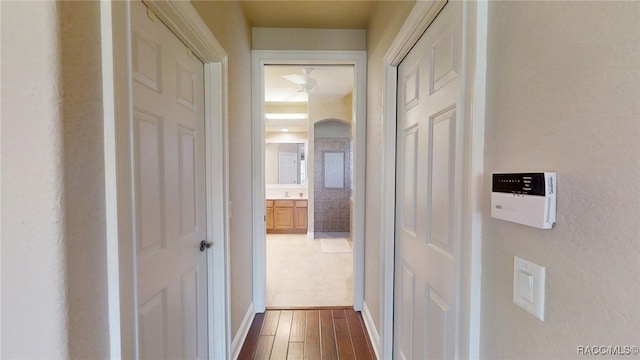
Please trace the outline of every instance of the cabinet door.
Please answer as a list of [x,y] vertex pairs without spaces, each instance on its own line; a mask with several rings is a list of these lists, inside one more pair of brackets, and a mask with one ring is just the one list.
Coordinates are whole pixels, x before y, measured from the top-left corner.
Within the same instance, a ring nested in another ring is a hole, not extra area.
[[293,218],[294,220],[293,207],[280,207],[276,206],[274,209],[274,225],[276,230],[282,230],[293,229],[294,225]]
[[266,210],[266,229],[267,231],[275,229],[274,228],[274,211],[273,207],[268,207]]
[[307,228],[307,209],[306,207],[302,208],[296,207],[295,210],[295,214],[294,218],[295,222],[295,228],[297,229],[301,229],[306,230]]

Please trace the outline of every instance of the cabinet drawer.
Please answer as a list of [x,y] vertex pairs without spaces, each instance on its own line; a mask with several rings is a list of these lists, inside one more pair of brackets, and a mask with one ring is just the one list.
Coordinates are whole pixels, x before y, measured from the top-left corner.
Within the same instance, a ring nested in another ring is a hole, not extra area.
[[272,200],[266,200],[266,207],[268,208],[272,208],[273,206],[274,201]]
[[274,202],[274,206],[277,207],[286,207],[293,208],[293,204],[294,202],[290,200],[275,200]]
[[307,202],[307,200],[296,200],[295,205],[298,208],[304,208],[308,207]]

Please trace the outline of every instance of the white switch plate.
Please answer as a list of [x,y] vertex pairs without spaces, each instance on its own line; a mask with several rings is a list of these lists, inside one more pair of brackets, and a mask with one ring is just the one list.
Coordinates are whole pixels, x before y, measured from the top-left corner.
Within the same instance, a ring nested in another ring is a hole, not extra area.
[[513,302],[542,321],[544,321],[545,284],[545,268],[516,256],[514,258],[514,273],[513,296]]
[[518,294],[519,298],[523,299],[532,304],[533,304],[533,275],[523,270],[519,270],[518,274]]

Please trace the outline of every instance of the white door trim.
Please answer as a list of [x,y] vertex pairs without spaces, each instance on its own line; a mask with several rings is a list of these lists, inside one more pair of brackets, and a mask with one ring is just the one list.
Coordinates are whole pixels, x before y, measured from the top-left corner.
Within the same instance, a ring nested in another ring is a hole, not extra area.
[[[135,257],[131,193],[130,134],[132,91],[130,36],[130,8],[127,2],[112,2],[102,1],[101,6],[102,57],[105,170],[105,191],[107,234],[107,260],[110,349],[110,358],[137,358],[137,331]],[[208,283],[208,308],[209,358],[228,358],[230,353],[229,301],[228,190],[228,112],[227,108],[228,90],[228,70],[226,53],[189,2],[169,0],[145,1],[145,3],[189,48],[204,63],[207,218],[207,238],[215,244],[207,255]]]
[[[314,65],[331,64],[355,65],[355,85],[354,94],[355,98],[354,121],[355,125],[354,174],[354,206],[353,223],[354,284],[354,309],[361,312],[364,295],[364,246],[365,178],[366,102],[366,51],[283,51],[253,50],[252,54],[253,94],[252,107],[253,111],[252,130],[252,164],[253,210],[252,216],[253,230],[253,298],[256,313],[264,312],[266,305],[266,259],[265,236],[265,211],[264,146],[265,142],[264,115],[264,102],[263,65],[268,64]],[[309,191],[310,210],[311,212],[313,198]]]
[[[465,143],[463,168],[462,233],[460,261],[460,295],[458,302],[460,316],[457,320],[459,332],[456,337],[455,358],[479,358],[481,244],[481,220],[483,159],[487,21],[487,1],[463,2],[463,59],[462,90],[463,94],[462,113]],[[397,90],[397,67],[446,4],[446,0],[417,2],[384,56],[383,98],[382,183],[382,221],[380,230],[382,235],[381,261],[383,265],[381,306],[382,312],[380,358],[393,358],[393,338],[395,231],[396,108]]]

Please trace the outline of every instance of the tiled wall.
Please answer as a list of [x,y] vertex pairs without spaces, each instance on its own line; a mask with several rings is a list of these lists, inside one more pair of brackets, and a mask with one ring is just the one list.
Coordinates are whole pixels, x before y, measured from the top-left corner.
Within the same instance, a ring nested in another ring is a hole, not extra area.
[[[350,210],[351,182],[351,156],[350,139],[315,139],[314,150],[314,166],[315,170],[314,179],[314,231],[319,232],[350,232]],[[344,188],[325,188],[324,183],[324,151],[336,152],[337,151],[344,151],[345,155],[344,160],[345,165],[344,174],[345,178],[344,183]]]

